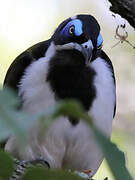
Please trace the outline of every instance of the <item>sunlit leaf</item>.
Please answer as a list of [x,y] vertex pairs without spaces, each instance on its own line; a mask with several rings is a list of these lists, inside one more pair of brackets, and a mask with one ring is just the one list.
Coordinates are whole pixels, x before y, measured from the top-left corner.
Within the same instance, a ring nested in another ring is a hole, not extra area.
[[114,179],[123,180],[133,180],[133,179],[130,174],[126,167],[125,157],[123,152],[118,149],[118,148],[114,143],[110,142],[110,140],[97,129],[93,127],[93,131],[95,135],[97,142],[100,146],[101,150],[102,148],[103,154],[104,154],[108,164],[112,172],[114,177],[116,178]]

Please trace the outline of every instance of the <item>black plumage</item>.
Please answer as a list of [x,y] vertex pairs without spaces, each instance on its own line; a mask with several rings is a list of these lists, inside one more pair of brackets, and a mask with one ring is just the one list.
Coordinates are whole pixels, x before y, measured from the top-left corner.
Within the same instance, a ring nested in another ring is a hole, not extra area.
[[18,86],[21,79],[24,74],[25,71],[28,66],[33,62],[37,60],[41,57],[44,57],[45,55],[45,53],[50,43],[50,40],[48,40],[39,43],[31,47],[27,50],[25,51],[16,58],[10,66],[7,72],[4,82],[4,86],[8,87],[18,92]]
[[52,61],[50,61],[50,66],[46,80],[49,82],[51,87],[55,94],[56,98],[61,99],[59,100],[68,99],[74,99],[80,102],[83,106],[86,111],[88,111],[96,95],[95,88],[93,84],[93,81],[95,73],[93,69],[85,65],[85,60],[83,56],[79,51],[75,50],[68,50],[64,51],[60,51],[56,53],[55,57],[52,58]]

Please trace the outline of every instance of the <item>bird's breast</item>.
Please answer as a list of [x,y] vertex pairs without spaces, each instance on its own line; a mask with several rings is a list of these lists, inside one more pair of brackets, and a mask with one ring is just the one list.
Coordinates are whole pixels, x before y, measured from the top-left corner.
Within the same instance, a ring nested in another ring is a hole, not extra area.
[[49,84],[56,98],[60,100],[67,99],[73,99],[79,101],[83,106],[86,111],[88,111],[89,110],[94,99],[96,95],[96,92],[93,81],[94,80],[95,72],[91,67],[77,66],[69,65],[67,66],[62,66],[64,67],[59,66],[50,68],[47,77],[47,81]]
[[89,114],[92,116],[94,121],[98,128],[99,128],[105,133],[109,136],[110,136],[112,128],[112,123],[114,112],[116,101],[116,93],[113,74],[112,70],[108,63],[103,59],[99,57],[91,63],[91,67],[95,70],[96,74],[94,78],[94,85],[96,89],[96,97],[93,102],[90,111],[89,109]]
[[80,64],[80,63],[76,65],[73,63],[70,64],[71,60],[75,58],[79,58],[81,56],[76,56],[70,53],[69,52],[66,56],[67,60],[65,61],[69,62],[64,64],[58,62],[60,61],[64,61],[65,60],[61,55],[55,56],[51,59],[47,58],[48,57],[41,58],[37,61],[33,62],[26,70],[23,77],[22,77],[19,88],[19,94],[22,98],[24,103],[23,108],[29,111],[33,111],[35,112],[42,111],[51,106],[55,105],[56,101],[60,100],[69,99],[73,99],[78,101],[83,105],[85,110],[89,110],[95,97],[96,93],[96,92],[93,81],[94,80],[95,72],[91,67],[87,67],[83,65]]
[[54,66],[50,69],[50,61],[45,57],[38,60],[34,62],[27,68],[21,81],[19,87],[19,95],[21,95],[23,100],[23,109],[27,111],[36,113],[37,112],[45,111],[55,105],[56,101],[60,99],[75,99],[81,102],[84,107],[89,113],[93,117],[95,124],[108,134],[110,135],[114,110],[115,102],[115,87],[112,73],[109,68],[107,64],[102,58],[98,58],[91,63],[90,67],[86,67],[81,69],[80,67],[71,67],[57,68]]

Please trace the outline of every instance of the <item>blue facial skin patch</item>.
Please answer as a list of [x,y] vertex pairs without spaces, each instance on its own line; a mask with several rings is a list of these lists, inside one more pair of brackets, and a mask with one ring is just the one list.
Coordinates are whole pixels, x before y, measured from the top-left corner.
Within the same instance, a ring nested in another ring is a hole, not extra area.
[[71,21],[62,29],[61,33],[66,37],[68,37],[72,36],[69,32],[69,28],[72,26],[74,26],[75,30],[74,29],[74,34],[75,36],[79,36],[83,33],[82,24],[81,20],[77,19],[75,19]]
[[103,43],[103,39],[101,33],[100,33],[97,39],[97,47],[101,46]]

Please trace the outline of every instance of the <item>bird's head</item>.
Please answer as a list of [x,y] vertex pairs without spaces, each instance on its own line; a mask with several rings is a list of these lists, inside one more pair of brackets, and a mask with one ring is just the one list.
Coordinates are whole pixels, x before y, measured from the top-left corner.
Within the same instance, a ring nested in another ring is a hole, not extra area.
[[69,18],[62,22],[58,27],[51,38],[57,50],[75,50],[73,49],[80,51],[83,55],[85,59],[85,63],[88,64],[91,60],[93,53],[94,52],[98,50],[98,51],[102,48],[103,40],[100,31],[100,27],[97,21],[93,16],[89,15],[78,15],[72,18]]

